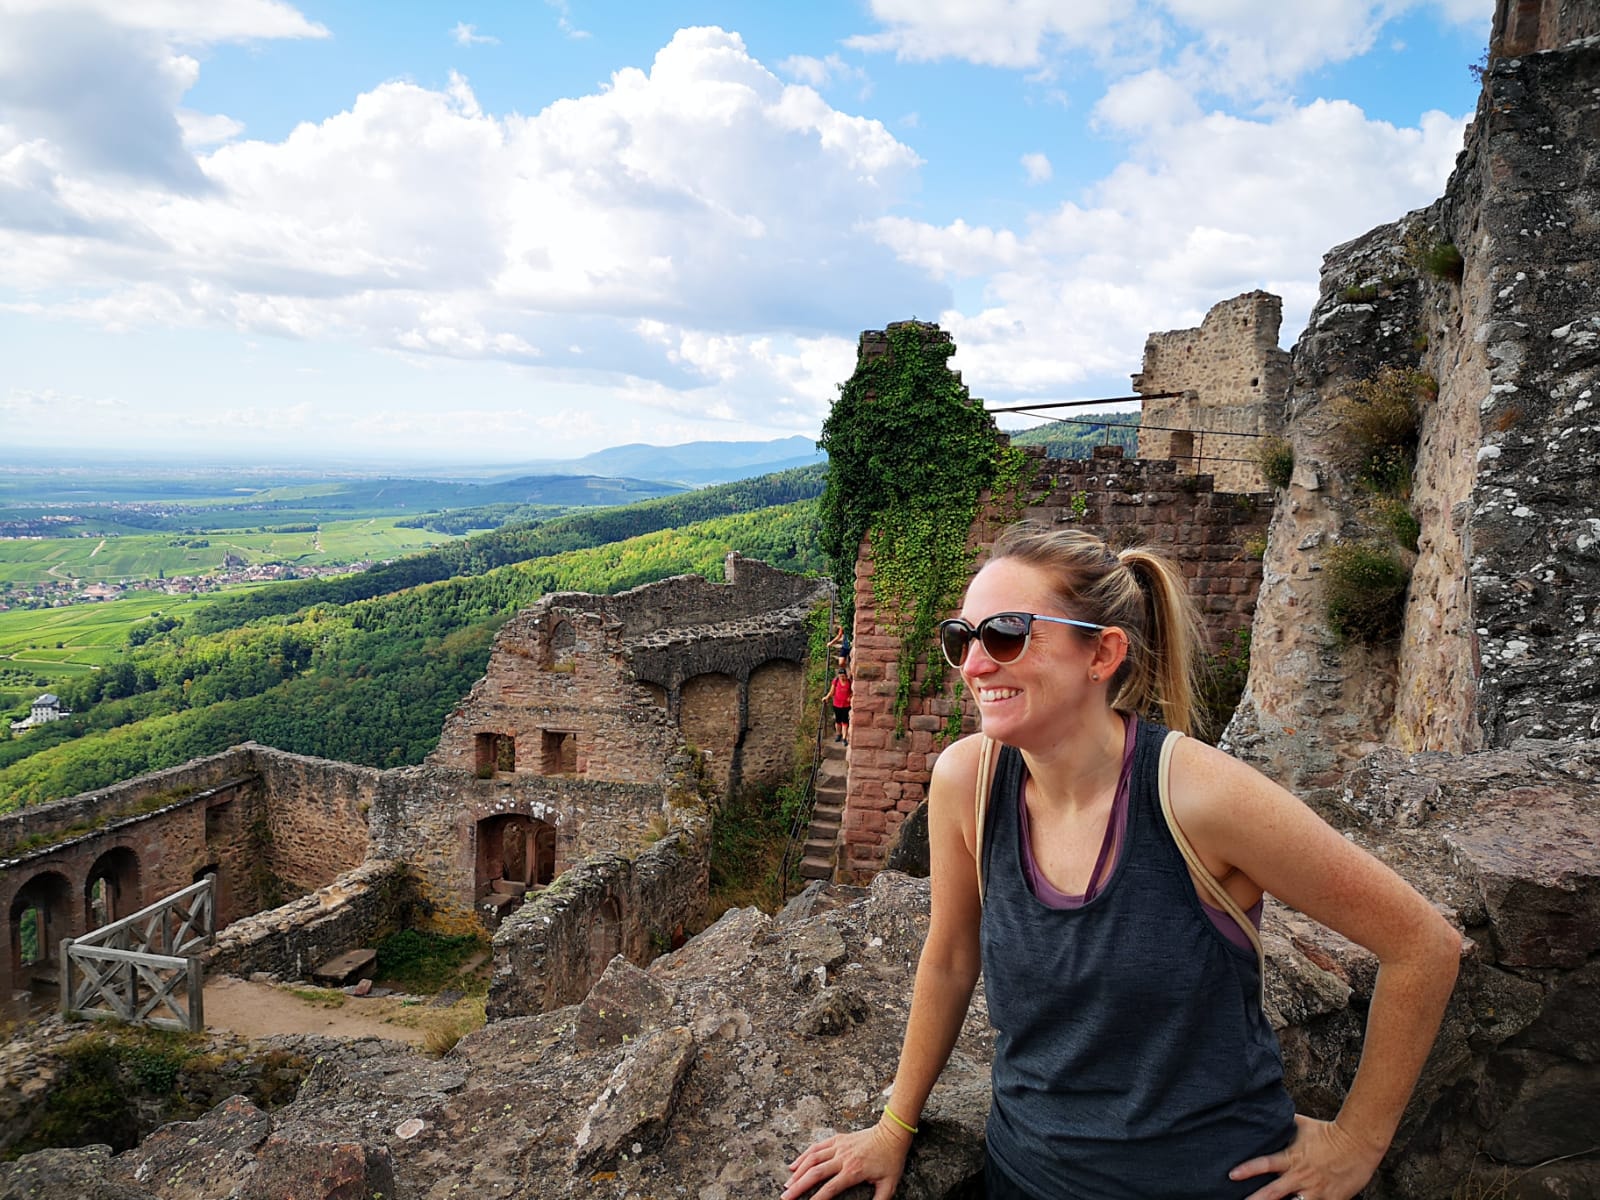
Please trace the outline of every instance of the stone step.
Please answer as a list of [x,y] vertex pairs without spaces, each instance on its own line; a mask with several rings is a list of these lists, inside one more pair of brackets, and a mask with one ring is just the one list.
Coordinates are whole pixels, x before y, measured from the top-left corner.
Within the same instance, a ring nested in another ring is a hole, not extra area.
[[818,792],[815,798],[813,807],[814,811],[820,809],[843,810],[847,798],[844,790],[826,789]]
[[802,859],[799,869],[799,873],[802,878],[813,879],[831,879],[833,874],[833,865],[831,856],[825,858],[808,856]]
[[823,817],[812,821],[810,828],[810,836],[814,838],[826,836],[835,837],[842,822],[837,817],[829,818]]
[[832,838],[808,840],[804,846],[802,859],[825,859],[831,862],[836,843]]

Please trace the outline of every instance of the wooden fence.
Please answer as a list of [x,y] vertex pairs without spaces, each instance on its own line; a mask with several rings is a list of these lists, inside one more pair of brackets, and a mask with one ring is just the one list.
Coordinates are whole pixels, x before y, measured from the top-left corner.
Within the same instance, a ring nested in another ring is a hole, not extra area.
[[101,927],[77,939],[64,939],[60,945],[63,1018],[107,1017],[158,1028],[197,1032],[203,1029],[203,968],[197,951],[211,943],[214,933],[214,878],[208,877],[134,914]]

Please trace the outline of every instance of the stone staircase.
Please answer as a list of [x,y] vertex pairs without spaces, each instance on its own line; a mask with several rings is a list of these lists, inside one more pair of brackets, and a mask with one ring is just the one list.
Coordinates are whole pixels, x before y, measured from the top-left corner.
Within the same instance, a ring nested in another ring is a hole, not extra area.
[[825,741],[817,778],[817,790],[812,819],[799,870],[801,877],[807,879],[833,879],[846,795],[846,746],[830,738]]

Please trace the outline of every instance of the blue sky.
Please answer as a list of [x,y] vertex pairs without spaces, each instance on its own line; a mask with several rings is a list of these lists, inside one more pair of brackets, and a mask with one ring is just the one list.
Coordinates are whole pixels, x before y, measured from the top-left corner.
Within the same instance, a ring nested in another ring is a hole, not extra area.
[[12,447],[440,463],[572,457],[615,443],[815,436],[863,329],[914,316],[952,329],[967,385],[993,405],[1126,394],[1147,332],[1196,324],[1211,303],[1261,286],[1285,296],[1284,346],[1292,344],[1315,297],[1321,254],[1332,246],[1432,201],[1443,188],[1477,94],[1468,69],[1488,39],[1489,0],[859,0],[815,3],[357,0],[0,0],[0,459]]

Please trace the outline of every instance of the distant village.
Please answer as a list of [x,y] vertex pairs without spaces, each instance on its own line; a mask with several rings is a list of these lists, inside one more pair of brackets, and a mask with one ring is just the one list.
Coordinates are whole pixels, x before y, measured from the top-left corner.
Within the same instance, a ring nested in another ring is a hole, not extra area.
[[231,553],[225,559],[221,569],[210,573],[128,581],[124,583],[86,582],[80,579],[53,579],[30,583],[0,581],[0,610],[56,608],[73,604],[109,601],[137,592],[151,592],[170,595],[190,595],[214,592],[245,583],[271,582],[358,573],[375,565],[370,559],[351,563],[294,566],[281,563],[249,564]]

